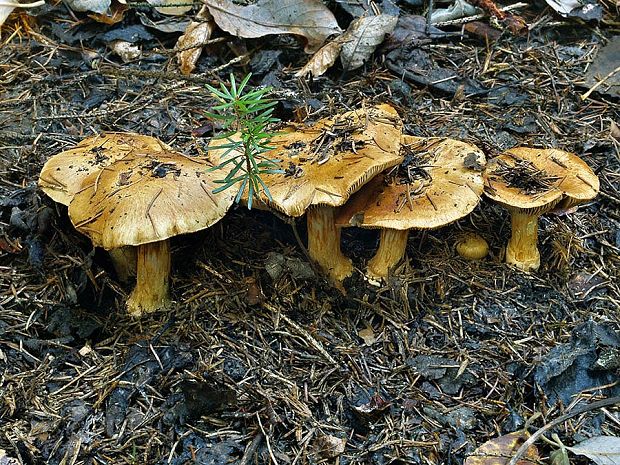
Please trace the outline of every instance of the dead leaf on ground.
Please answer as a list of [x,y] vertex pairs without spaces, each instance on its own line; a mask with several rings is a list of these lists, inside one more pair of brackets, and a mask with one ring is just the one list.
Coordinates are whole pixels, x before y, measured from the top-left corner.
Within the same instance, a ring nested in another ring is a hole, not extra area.
[[343,41],[341,36],[335,40],[328,43],[321,48],[313,55],[305,66],[301,70],[296,73],[296,77],[303,77],[311,73],[315,77],[323,75],[335,62],[339,56]]
[[274,34],[291,34],[304,37],[307,42],[305,49],[306,53],[313,53],[324,43],[329,36],[342,32],[332,12],[319,0],[259,0],[253,4],[245,6],[236,5],[229,0],[204,0],[216,23],[221,29],[235,36],[245,38],[256,38]]
[[65,0],[65,2],[73,11],[84,12],[92,12],[96,13],[103,14],[109,9],[111,4],[111,0]]
[[603,13],[603,8],[595,2],[588,2],[577,0],[545,0],[549,6],[563,17],[577,17],[586,20],[598,20],[602,19]]
[[176,48],[178,51],[177,59],[180,66],[181,74],[188,75],[195,69],[196,63],[202,52],[203,45],[210,39],[215,27],[213,21],[201,22],[196,22],[192,21],[183,35],[177,40]]
[[586,456],[598,465],[620,465],[620,438],[613,436],[596,436],[581,442],[571,447],[566,446],[567,449],[575,454]]
[[3,24],[15,7],[11,6],[0,6],[0,26]]
[[[502,436],[498,437],[486,442],[476,449],[465,461],[464,465],[506,465],[515,453],[527,438],[528,434],[523,431],[518,431]],[[518,465],[536,465],[540,460],[536,446],[532,445],[527,450],[522,459],[517,462]]]
[[341,50],[341,60],[344,69],[348,71],[356,69],[362,66],[370,57],[375,50],[383,41],[386,35],[391,33],[395,29],[398,18],[394,16],[382,14],[375,16],[369,16],[361,17],[353,21],[343,36],[344,43]]
[[177,16],[182,15],[186,13],[191,10],[193,6],[191,0],[147,0],[148,4],[155,7],[155,10],[162,14],[166,15]]

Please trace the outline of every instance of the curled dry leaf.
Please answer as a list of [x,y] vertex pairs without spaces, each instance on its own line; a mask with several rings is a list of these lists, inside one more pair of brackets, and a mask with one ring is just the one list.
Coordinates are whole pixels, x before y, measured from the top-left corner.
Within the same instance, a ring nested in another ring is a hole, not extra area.
[[195,68],[196,63],[202,51],[202,46],[210,39],[215,27],[213,21],[201,22],[196,22],[192,21],[183,35],[178,40],[176,47],[178,51],[177,59],[180,67],[181,73],[188,76]]
[[162,14],[176,16],[182,15],[191,10],[192,8],[192,0],[147,0],[148,4],[155,7],[155,10]]
[[361,17],[353,21],[343,36],[343,43],[341,53],[341,59],[344,69],[348,71],[356,69],[362,66],[365,61],[368,60],[377,47],[383,42],[385,36],[393,31],[396,26],[398,18],[394,16],[382,14],[375,16],[369,16]]
[[313,55],[305,66],[301,70],[296,73],[296,77],[303,77],[311,73],[315,77],[323,75],[335,62],[340,54],[340,52],[343,42],[342,35],[335,40],[328,43],[322,47]]
[[[525,431],[519,431],[498,437],[486,442],[476,449],[465,461],[465,465],[503,465],[507,464],[512,456],[526,439],[528,435]],[[532,444],[523,456],[523,458],[516,463],[519,465],[535,465],[541,461],[536,447]]]
[[320,0],[259,0],[253,4],[245,6],[236,5],[230,0],[205,0],[207,7],[214,18],[217,25],[225,31],[235,36],[245,38],[257,38],[272,34],[291,34],[304,37],[307,42],[305,49],[306,53],[313,53],[324,43],[329,36],[342,32],[333,14]]

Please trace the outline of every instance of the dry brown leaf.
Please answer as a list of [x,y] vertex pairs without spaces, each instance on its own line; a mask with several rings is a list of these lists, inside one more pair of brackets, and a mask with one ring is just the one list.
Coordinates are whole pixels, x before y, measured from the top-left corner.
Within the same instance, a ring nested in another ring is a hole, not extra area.
[[191,0],[147,0],[147,3],[155,7],[155,10],[162,14],[176,16],[182,15],[191,10],[193,6]]
[[342,45],[342,36],[341,36],[335,40],[328,43],[321,48],[313,55],[305,66],[301,70],[296,73],[296,77],[303,77],[311,73],[315,77],[323,75],[335,62],[340,54],[340,52]]
[[620,128],[612,119],[610,127],[610,133],[611,137],[620,142]]
[[[486,442],[476,449],[465,461],[465,465],[506,465],[517,450],[527,438],[527,434],[523,431],[518,431],[502,436],[498,437]],[[540,460],[537,448],[532,444],[528,449],[521,460],[517,461],[517,465],[536,465]]]
[[176,49],[179,50],[177,57],[178,62],[180,66],[181,73],[188,76],[195,68],[196,63],[202,52],[202,47],[210,38],[214,30],[215,26],[212,21],[202,22],[196,22],[192,21],[187,28],[184,34],[177,40]]
[[219,27],[234,36],[246,38],[257,38],[272,34],[291,34],[304,37],[307,41],[305,49],[306,53],[314,53],[330,35],[342,33],[333,14],[320,0],[259,0],[253,4],[245,6],[236,5],[231,0],[204,0]]
[[364,62],[368,60],[377,47],[382,43],[386,35],[391,33],[396,26],[398,18],[394,16],[382,14],[375,16],[369,16],[361,17],[353,21],[343,36],[344,43],[341,49],[341,59],[344,69],[348,71],[356,69],[362,66]]

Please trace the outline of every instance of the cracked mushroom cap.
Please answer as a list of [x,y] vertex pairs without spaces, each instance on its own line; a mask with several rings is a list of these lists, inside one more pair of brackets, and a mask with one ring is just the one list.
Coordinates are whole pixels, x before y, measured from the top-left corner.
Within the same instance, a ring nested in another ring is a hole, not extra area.
[[173,151],[165,151],[147,156],[128,156],[90,174],[84,181],[81,189],[74,197],[69,206],[69,215],[74,226],[81,232],[89,236],[95,245],[110,249],[130,245],[134,246],[163,240],[176,235],[195,232],[208,227],[222,219],[233,202],[234,194],[231,189],[215,194],[211,193],[217,185],[213,181],[222,177],[222,171],[208,171],[211,166],[203,160],[192,158]]
[[[275,148],[263,156],[280,160],[279,165],[283,173],[261,175],[274,201],[268,201],[263,195],[263,203],[289,216],[301,216],[311,205],[338,206],[344,204],[348,198],[370,179],[385,169],[399,163],[402,159],[399,153],[402,123],[396,111],[389,104],[381,105],[347,112],[333,117],[320,120],[312,126],[290,125],[279,132],[269,144]],[[210,150],[213,160],[219,160],[223,150]],[[241,200],[247,202],[247,192]]]
[[423,138],[404,135],[402,140],[401,153],[405,158],[402,164],[378,176],[352,197],[350,201],[341,208],[336,216],[336,224],[340,226],[357,226],[365,228],[380,228],[400,230],[437,228],[455,221],[467,215],[479,204],[483,189],[482,171],[486,163],[485,157],[481,150],[470,144],[452,139],[438,138]]
[[43,166],[39,179],[39,187],[53,200],[64,205],[68,205],[86,177],[91,174],[130,154],[148,154],[171,150],[171,148],[156,138],[132,133],[111,132],[88,137],[73,148],[53,156]]
[[485,195],[508,209],[516,209],[534,214],[547,211],[554,207],[568,208],[594,198],[599,192],[599,179],[585,162],[574,154],[554,149],[539,149],[524,147],[519,147],[508,150],[489,162],[485,171]]

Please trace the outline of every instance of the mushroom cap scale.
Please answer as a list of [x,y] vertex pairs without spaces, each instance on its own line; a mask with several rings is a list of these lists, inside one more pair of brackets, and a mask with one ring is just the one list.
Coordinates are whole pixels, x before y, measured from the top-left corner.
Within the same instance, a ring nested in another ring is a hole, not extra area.
[[[261,195],[261,202],[289,216],[301,216],[312,205],[337,206],[344,204],[354,192],[378,173],[391,166],[398,164],[402,159],[399,152],[402,123],[396,111],[389,105],[384,104],[368,108],[350,111],[332,118],[325,118],[310,127],[296,124],[288,125],[273,138],[269,144],[275,148],[263,155],[267,158],[277,159],[282,173],[264,174],[260,176],[268,187],[272,201]],[[222,149],[210,149],[210,156],[216,165],[224,154]],[[241,200],[247,202],[247,190]],[[217,141],[212,142],[217,148]]]
[[485,171],[485,195],[510,210],[518,210],[533,214],[540,214],[550,210],[556,206],[567,208],[594,198],[599,190],[599,180],[588,165],[575,154],[554,149],[537,149],[525,147],[519,147],[508,150],[489,162]]
[[479,203],[483,188],[481,172],[486,162],[484,154],[476,146],[452,139],[438,138],[422,138],[404,135],[402,141],[401,152],[405,160],[396,173],[389,170],[381,176],[378,176],[352,197],[350,201],[341,208],[336,216],[336,223],[341,226],[357,226],[365,228],[380,228],[401,230],[437,228],[455,221],[470,213]]
[[51,157],[43,166],[39,179],[39,187],[53,200],[64,205],[68,205],[75,194],[80,188],[84,179],[93,172],[97,172],[108,165],[131,154],[145,154],[161,152],[172,149],[156,138],[133,133],[110,132],[88,137],[79,142],[74,148],[62,152]]
[[203,160],[186,156],[172,151],[165,151],[149,156],[128,156],[109,165],[98,172],[91,173],[84,181],[81,189],[74,197],[69,206],[69,216],[77,229],[90,237],[94,244],[109,249],[130,245],[134,246],[163,240],[176,235],[194,232],[208,227],[220,220],[232,204],[234,193],[229,190],[215,194],[211,193],[216,186],[213,181],[222,177],[222,171],[209,171],[210,165]]

